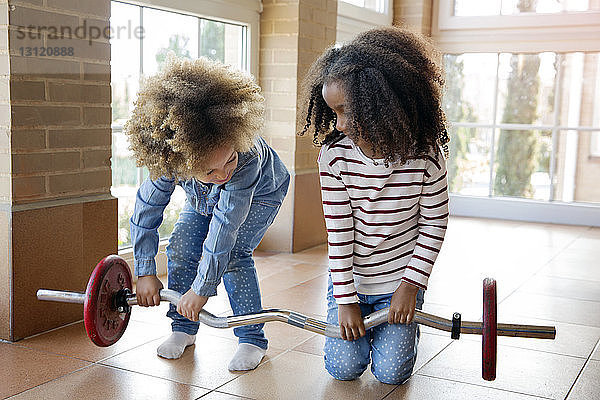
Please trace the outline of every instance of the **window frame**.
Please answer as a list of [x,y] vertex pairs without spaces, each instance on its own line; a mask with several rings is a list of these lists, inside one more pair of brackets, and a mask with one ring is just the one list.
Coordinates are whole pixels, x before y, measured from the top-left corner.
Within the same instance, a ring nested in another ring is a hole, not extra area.
[[358,33],[379,26],[388,26],[392,25],[393,19],[393,0],[384,0],[384,12],[382,13],[366,8],[347,3],[343,1],[338,1],[338,7],[336,31],[336,42],[340,42],[340,35],[343,41],[352,37]]
[[249,66],[249,72],[258,80],[259,54],[259,34],[260,14],[262,11],[262,2],[259,0],[179,0],[174,7],[174,1],[164,0],[148,0],[144,1],[124,0],[110,0],[144,7],[149,7],[161,10],[180,13],[221,22],[247,26],[247,30],[249,46],[247,46],[245,55]]
[[434,0],[432,19],[432,37],[441,50],[448,53],[467,52],[543,52],[548,51],[559,52],[600,52],[600,11],[568,12],[557,14],[528,14],[485,16],[453,16],[453,10],[454,0]]
[[[453,16],[454,0],[433,0],[432,27],[432,38],[441,53],[457,54],[468,53],[532,53],[553,52],[558,54],[580,52],[600,52],[600,11],[570,12],[555,14],[528,14],[485,16]],[[571,203],[517,198],[470,196],[451,193],[450,211],[453,215],[492,218],[501,218],[535,222],[571,224],[576,225],[600,226],[600,205],[580,202]],[[597,131],[599,127],[574,127],[560,126],[557,122],[550,127],[541,126],[545,129],[552,129],[553,140],[561,130],[589,131]],[[497,123],[495,111],[493,123],[453,123],[454,126],[504,128],[510,124]],[[494,151],[492,146],[490,175],[492,174]],[[535,129],[537,125],[527,125],[527,129]],[[495,102],[499,94],[495,93]],[[555,165],[551,165],[552,172]]]

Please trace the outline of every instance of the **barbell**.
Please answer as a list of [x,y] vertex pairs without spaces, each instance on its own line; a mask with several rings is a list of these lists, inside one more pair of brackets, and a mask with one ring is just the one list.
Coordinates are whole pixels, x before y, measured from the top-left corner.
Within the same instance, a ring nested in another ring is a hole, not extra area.
[[[37,298],[41,300],[84,304],[84,323],[87,334],[94,344],[103,347],[112,345],[120,339],[127,327],[131,312],[131,306],[137,304],[137,297],[132,291],[133,285],[131,271],[126,261],[117,255],[110,255],[100,261],[91,274],[85,293],[71,292],[41,289],[37,291]],[[415,322],[423,325],[450,332],[452,339],[458,339],[461,333],[482,335],[482,378],[489,381],[496,379],[497,336],[505,336],[550,339],[555,339],[556,327],[531,325],[497,324],[497,304],[496,281],[487,277],[483,283],[483,322],[461,321],[460,313],[454,313],[451,320],[416,310],[414,318]],[[268,309],[252,314],[223,317],[218,317],[205,310],[200,311],[199,321],[213,328],[227,328],[276,321],[283,322],[313,332],[330,337],[341,338],[339,326],[331,324],[286,309]],[[387,322],[388,308],[372,313],[364,318],[365,330]],[[160,292],[160,299],[177,305],[183,295],[172,290],[164,289]]]

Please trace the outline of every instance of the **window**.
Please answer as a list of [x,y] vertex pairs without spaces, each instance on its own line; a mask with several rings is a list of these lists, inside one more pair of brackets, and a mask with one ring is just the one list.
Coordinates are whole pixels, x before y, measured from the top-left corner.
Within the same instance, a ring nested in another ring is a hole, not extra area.
[[[203,2],[191,2],[189,12],[176,12],[172,10],[154,8],[114,1],[111,4],[111,27],[115,33],[111,39],[112,129],[113,140],[112,169],[113,178],[112,195],[118,198],[119,227],[118,236],[120,249],[130,246],[129,219],[133,211],[137,188],[148,175],[146,168],[137,168],[133,157],[128,148],[127,138],[122,130],[132,108],[141,78],[158,72],[170,51],[178,56],[192,59],[203,56],[218,60],[244,70],[251,71],[249,60],[255,59],[249,51],[249,40],[251,27],[257,23],[258,16],[250,22],[223,21],[199,16],[199,12],[194,12],[194,7],[201,7]],[[165,238],[170,234],[177,219],[179,211],[185,201],[185,195],[181,189],[177,188],[165,213],[159,232],[161,238]],[[223,14],[227,11],[223,5]],[[182,5],[189,3],[183,0]],[[153,5],[161,2],[153,1]]]
[[478,16],[501,15],[511,15],[527,13],[552,14],[568,12],[594,10],[600,10],[600,3],[587,0],[540,0],[533,2],[531,9],[525,10],[519,9],[519,0],[488,0],[484,1],[478,0],[455,0],[454,5],[453,16]]
[[350,40],[357,34],[372,28],[383,25],[391,25],[393,16],[391,0],[343,0],[338,3],[337,31],[336,42],[341,43]]
[[600,157],[600,132],[596,131],[591,133],[591,147],[590,156],[593,157]]
[[[600,161],[593,156],[598,147],[600,96],[600,42],[596,39],[600,33],[600,14],[597,2],[546,0],[529,1],[503,0],[481,2],[468,0],[440,1],[435,3],[432,36],[444,54],[447,87],[444,104],[450,126],[451,142],[451,156],[448,162],[449,182],[455,205],[467,198],[468,206],[482,211],[479,216],[510,217],[511,199],[536,203],[536,210],[544,209],[543,204],[571,204],[570,210],[596,213],[600,200],[600,193],[595,182],[600,174]],[[555,208],[548,208],[548,215],[540,217],[539,221],[598,224],[598,218],[558,221]],[[486,202],[484,206],[474,206],[476,197]],[[522,208],[519,214],[534,214]],[[465,207],[463,215],[469,215]]]
[[556,200],[571,201],[600,202],[600,197],[589,196],[583,187],[576,188],[574,174],[578,174],[581,181],[591,181],[591,175],[598,171],[587,165],[586,158],[579,155],[582,147],[590,149],[595,133],[600,127],[594,119],[594,111],[600,107],[600,90],[585,90],[587,83],[599,80],[598,68],[600,53],[544,53],[536,54],[502,53],[495,54],[485,53],[446,54],[444,58],[448,87],[444,105],[451,127],[452,155],[449,161],[449,184],[452,192],[466,195],[518,197],[548,201]]
[[341,0],[344,2],[359,7],[368,9],[380,13],[386,13],[388,5],[386,0]]

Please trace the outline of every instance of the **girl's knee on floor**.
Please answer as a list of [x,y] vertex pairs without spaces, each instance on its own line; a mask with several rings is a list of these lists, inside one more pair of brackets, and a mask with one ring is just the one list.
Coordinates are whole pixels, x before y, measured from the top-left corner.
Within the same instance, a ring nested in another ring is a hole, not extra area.
[[356,360],[337,360],[329,361],[325,356],[325,367],[328,373],[334,378],[338,380],[347,381],[354,380],[360,377],[364,372],[367,368],[368,364],[365,364]]
[[389,363],[385,364],[381,363],[377,364],[373,363],[371,369],[373,374],[377,380],[383,383],[396,385],[405,383],[411,377],[416,359],[416,355],[415,357],[405,361],[404,363]]
[[370,362],[369,349],[367,341],[363,338],[353,342],[344,341],[340,339],[333,339],[327,338],[324,350],[325,355],[324,357],[325,367],[329,374],[336,379],[341,380],[354,380],[361,376],[367,368]]

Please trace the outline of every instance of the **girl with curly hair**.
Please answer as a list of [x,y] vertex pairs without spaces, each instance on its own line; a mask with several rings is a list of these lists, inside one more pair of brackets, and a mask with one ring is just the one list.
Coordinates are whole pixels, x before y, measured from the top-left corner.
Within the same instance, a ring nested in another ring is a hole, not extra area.
[[[210,297],[217,294],[217,288],[222,278],[235,316],[262,310],[260,292],[252,254],[275,217],[287,192],[290,174],[277,155],[258,134],[263,125],[264,99],[259,89],[250,76],[208,59],[182,60],[171,57],[161,72],[147,79],[139,92],[132,115],[124,127],[139,166],[146,166],[151,174],[140,186],[130,224],[134,255],[134,272],[138,278],[136,291],[138,304],[142,306],[154,306],[160,303],[159,290],[163,287],[156,275],[155,259],[159,241],[158,228],[175,187],[180,185],[186,193],[186,202],[170,237],[166,252],[168,259],[168,287],[183,294],[177,307],[171,305],[167,314],[172,320],[172,335],[157,348],[158,355],[165,358],[179,358],[187,346],[193,344],[198,330],[198,315]],[[262,323],[233,329],[240,343],[229,365],[230,370],[253,370],[264,357],[267,346]]]
[[[301,135],[313,128],[315,144],[322,145],[319,158],[322,200],[328,237],[329,260],[328,323],[339,324],[342,339],[326,338],[324,350],[326,370],[336,379],[351,380],[360,376],[371,362],[371,370],[379,382],[401,384],[410,377],[416,358],[419,330],[413,320],[415,309],[422,307],[424,291],[444,237],[448,218],[448,196],[445,161],[440,145],[445,149],[448,141],[442,104],[443,71],[436,62],[436,55],[426,40],[419,35],[400,28],[386,27],[367,31],[341,47],[331,47],[313,64],[306,78],[307,108],[306,124]],[[385,307],[390,307],[388,322],[365,332],[362,317]]]

